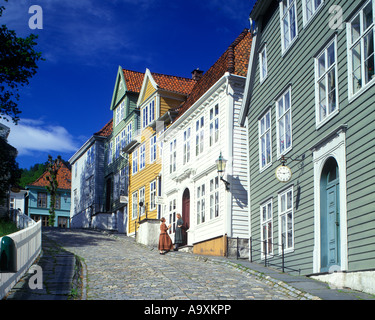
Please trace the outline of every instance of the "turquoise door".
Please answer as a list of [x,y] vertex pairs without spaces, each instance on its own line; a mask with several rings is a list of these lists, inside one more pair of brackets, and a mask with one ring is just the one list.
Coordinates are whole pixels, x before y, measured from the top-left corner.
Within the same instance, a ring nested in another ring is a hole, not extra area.
[[337,163],[332,157],[327,162],[323,170],[321,184],[321,272],[328,272],[331,267],[340,265],[340,224],[339,193],[339,179]]

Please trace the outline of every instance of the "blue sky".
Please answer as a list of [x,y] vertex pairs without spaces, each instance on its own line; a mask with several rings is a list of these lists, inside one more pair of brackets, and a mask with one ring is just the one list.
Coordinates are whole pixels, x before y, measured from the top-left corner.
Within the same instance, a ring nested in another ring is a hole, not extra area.
[[[46,61],[39,62],[38,72],[31,80],[29,86],[21,89],[19,107],[22,111],[20,123],[16,126],[11,122],[0,121],[11,128],[8,142],[18,149],[19,154],[17,160],[21,168],[28,168],[34,164],[45,162],[49,153],[54,157],[60,155],[67,161],[93,133],[99,131],[111,118],[110,104],[115,83],[115,79],[119,64],[126,69],[143,72],[148,68],[154,72],[191,78],[191,71],[196,68],[206,71],[220,56],[244,29],[249,27],[248,17],[255,0],[116,0],[110,1],[88,0],[11,0],[7,2],[0,0],[0,4],[6,7],[0,20],[0,24],[5,24],[23,37],[33,33],[39,35],[37,51],[41,51]],[[29,25],[29,7],[38,4],[43,10],[43,29],[30,30]]]

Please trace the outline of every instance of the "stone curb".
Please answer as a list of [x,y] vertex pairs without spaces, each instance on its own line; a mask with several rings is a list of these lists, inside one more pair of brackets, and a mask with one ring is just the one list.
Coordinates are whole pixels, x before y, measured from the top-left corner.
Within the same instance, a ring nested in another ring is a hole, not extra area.
[[303,292],[289,285],[282,281],[275,279],[260,272],[255,271],[247,267],[232,262],[219,259],[203,257],[196,257],[200,260],[208,261],[209,259],[213,263],[221,264],[225,264],[239,270],[252,275],[259,279],[267,284],[279,289],[290,296],[300,300],[323,300],[318,297],[305,292]]

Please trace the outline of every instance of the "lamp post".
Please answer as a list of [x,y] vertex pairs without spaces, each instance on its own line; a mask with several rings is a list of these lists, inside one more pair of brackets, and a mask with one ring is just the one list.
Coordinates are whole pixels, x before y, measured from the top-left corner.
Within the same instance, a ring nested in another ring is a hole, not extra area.
[[224,182],[227,191],[231,190],[229,188],[230,184],[229,182],[223,179],[223,177],[227,161],[227,160],[222,157],[222,153],[220,152],[219,158],[216,160],[216,164],[218,175],[220,176],[220,180]]

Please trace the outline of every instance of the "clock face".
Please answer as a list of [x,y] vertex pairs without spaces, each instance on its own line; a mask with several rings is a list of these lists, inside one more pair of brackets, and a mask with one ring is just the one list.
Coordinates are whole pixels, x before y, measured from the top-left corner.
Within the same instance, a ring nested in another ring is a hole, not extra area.
[[283,182],[287,182],[291,179],[292,173],[289,167],[281,165],[276,170],[276,176],[279,181]]

